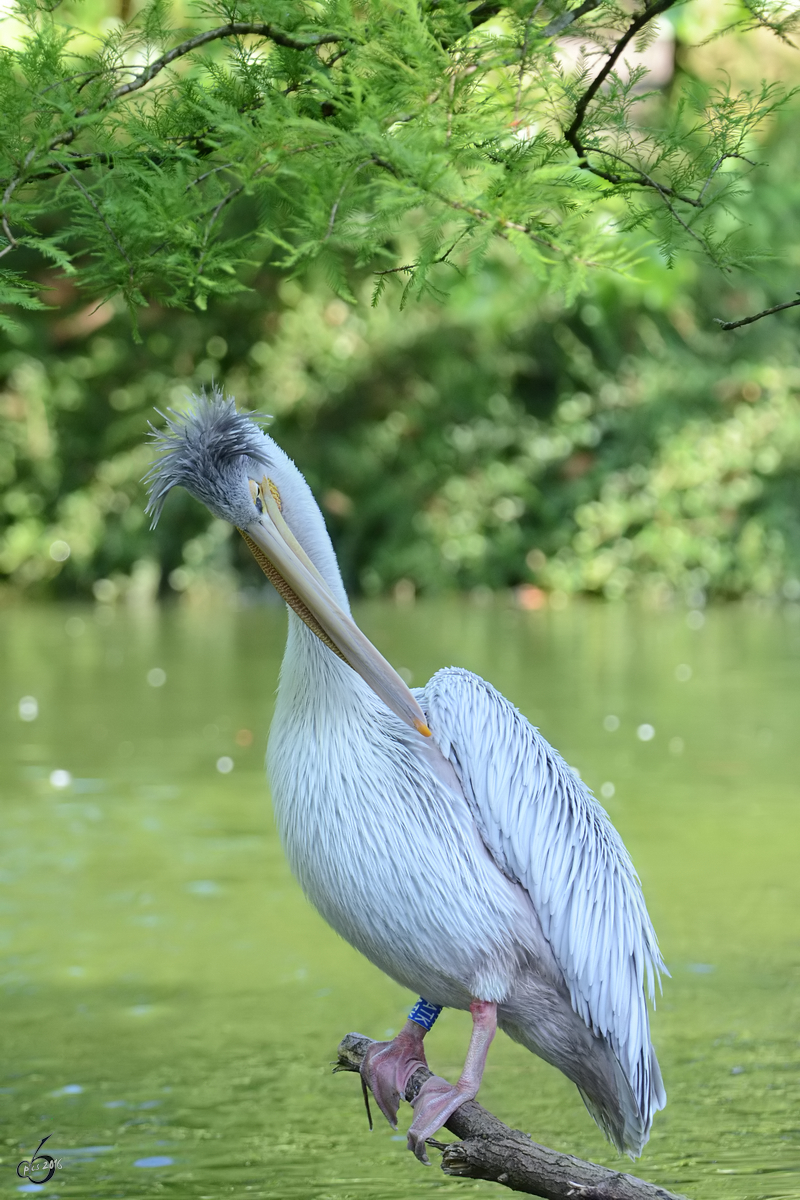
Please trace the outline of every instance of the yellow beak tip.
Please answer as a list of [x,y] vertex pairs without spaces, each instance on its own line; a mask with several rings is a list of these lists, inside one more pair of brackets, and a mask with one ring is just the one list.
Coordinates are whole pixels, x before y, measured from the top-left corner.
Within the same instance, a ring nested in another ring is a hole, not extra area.
[[431,737],[432,733],[428,726],[423,722],[415,719],[414,724],[419,733],[426,737]]

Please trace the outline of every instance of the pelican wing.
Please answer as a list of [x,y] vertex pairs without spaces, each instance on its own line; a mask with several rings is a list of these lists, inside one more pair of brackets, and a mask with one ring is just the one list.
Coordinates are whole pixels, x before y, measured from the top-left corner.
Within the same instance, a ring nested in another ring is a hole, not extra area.
[[630,1084],[647,1129],[654,1111],[663,1107],[666,1099],[651,1045],[646,997],[654,1001],[655,983],[665,969],[635,870],[620,837],[603,809],[572,769],[515,707],[486,682],[468,671],[452,668],[438,672],[425,688],[421,701],[435,740],[458,774],[484,842],[500,869],[527,890],[567,983],[574,1008],[592,1031],[608,1039]]

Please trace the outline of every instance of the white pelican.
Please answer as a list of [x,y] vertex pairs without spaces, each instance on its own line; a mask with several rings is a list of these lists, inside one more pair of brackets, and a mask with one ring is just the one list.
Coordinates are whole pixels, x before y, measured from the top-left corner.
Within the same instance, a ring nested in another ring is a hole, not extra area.
[[165,431],[153,433],[160,455],[147,476],[154,524],[172,487],[182,485],[218,517],[236,526],[289,607],[289,628],[267,758],[277,825],[289,862],[307,897],[334,929],[388,975],[421,997],[395,1039],[371,1046],[362,1071],[381,1109],[393,1126],[409,1075],[424,1061],[423,1037],[443,1007],[470,1009],[474,1025],[463,1072],[455,1085],[433,1075],[415,1102],[407,1145],[426,1163],[425,1143],[463,1102],[476,1096],[496,1026],[574,1081],[591,1115],[618,1150],[639,1155],[666,1097],[650,1037],[647,998],[664,968],[635,869],[607,815],[575,773],[511,703],[479,677],[459,668],[440,669],[425,687],[411,691],[354,623],[324,519],[301,472],[250,415],[237,413],[234,402],[216,390],[211,398],[195,397],[191,411],[167,418]]

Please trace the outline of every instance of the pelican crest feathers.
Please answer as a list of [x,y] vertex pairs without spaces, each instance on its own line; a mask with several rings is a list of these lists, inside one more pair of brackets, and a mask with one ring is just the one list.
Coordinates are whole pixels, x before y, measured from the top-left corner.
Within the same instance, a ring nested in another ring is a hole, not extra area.
[[[237,412],[234,400],[215,387],[209,397],[205,392],[191,397],[191,406],[185,412],[177,413],[170,409],[160,415],[164,417],[166,428],[158,429],[150,423],[151,443],[160,455],[144,477],[149,496],[146,512],[152,517],[151,527],[155,529],[168,494],[174,486],[182,486],[222,519],[230,520],[232,488],[250,463],[264,467],[269,465],[269,444],[258,426],[272,419],[266,414]],[[249,497],[243,497],[247,513],[251,510]]]

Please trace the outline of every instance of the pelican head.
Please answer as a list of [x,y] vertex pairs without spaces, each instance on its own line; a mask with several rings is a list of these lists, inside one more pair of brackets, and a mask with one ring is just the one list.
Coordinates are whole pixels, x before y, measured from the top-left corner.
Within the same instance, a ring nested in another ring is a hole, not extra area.
[[431,736],[422,710],[405,683],[354,623],[347,609],[347,601],[321,514],[303,477],[291,461],[260,426],[265,416],[237,412],[234,400],[215,388],[211,396],[194,397],[190,408],[184,413],[166,415],[164,430],[152,428],[154,445],[159,455],[145,478],[150,490],[147,510],[155,527],[170,489],[181,485],[217,517],[237,527],[262,569],[294,612],[328,648],[357,672],[395,715],[426,738]]

